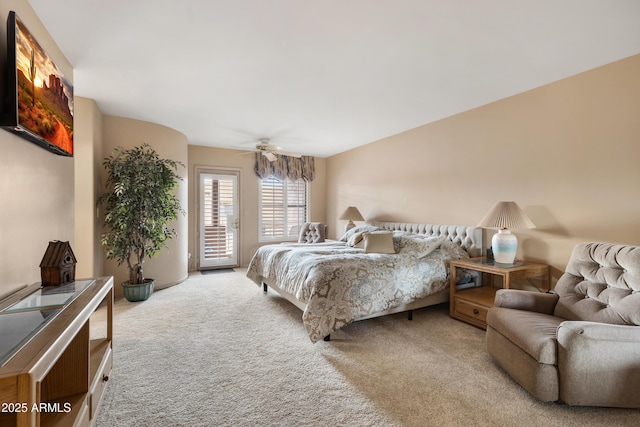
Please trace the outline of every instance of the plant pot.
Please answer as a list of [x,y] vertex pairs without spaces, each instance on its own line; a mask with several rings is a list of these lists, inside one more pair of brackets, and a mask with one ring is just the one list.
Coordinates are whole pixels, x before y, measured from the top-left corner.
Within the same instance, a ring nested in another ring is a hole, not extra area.
[[129,280],[122,283],[124,295],[127,300],[131,302],[135,302],[147,300],[153,292],[155,283],[153,279],[144,279],[144,282],[140,284],[131,285]]

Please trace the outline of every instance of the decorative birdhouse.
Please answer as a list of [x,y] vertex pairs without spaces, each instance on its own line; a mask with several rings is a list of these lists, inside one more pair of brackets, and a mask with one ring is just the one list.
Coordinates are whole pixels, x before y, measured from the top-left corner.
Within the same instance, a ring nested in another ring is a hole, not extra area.
[[69,242],[55,241],[51,241],[40,264],[41,272],[41,280],[43,286],[57,286],[75,281],[75,270],[77,261],[71,248]]

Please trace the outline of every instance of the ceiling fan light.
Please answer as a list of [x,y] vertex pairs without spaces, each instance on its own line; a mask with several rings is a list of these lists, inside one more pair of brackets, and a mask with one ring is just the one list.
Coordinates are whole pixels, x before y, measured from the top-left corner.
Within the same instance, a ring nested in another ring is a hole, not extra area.
[[257,143],[255,147],[257,151],[261,152],[270,162],[277,161],[277,156],[276,154],[280,155],[300,158],[303,155],[295,153],[280,151],[283,149],[279,146],[271,144],[269,138],[260,138]]

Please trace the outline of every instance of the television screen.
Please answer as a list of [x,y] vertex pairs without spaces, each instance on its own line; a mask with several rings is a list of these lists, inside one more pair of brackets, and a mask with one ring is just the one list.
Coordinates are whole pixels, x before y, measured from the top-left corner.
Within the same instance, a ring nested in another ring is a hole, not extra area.
[[7,54],[7,82],[5,90],[8,94],[7,113],[3,122],[4,128],[61,155],[73,156],[73,86],[42,48],[13,10],[9,15],[7,26],[8,49]]

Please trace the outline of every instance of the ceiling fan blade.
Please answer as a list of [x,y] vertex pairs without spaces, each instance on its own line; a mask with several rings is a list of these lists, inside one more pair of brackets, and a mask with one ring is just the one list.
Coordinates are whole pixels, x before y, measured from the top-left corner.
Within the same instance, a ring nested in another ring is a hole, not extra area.
[[267,158],[270,162],[272,162],[276,160],[277,158],[273,153],[269,152],[263,152],[263,153]]
[[256,152],[254,151],[246,151],[239,153],[233,155],[235,156],[239,156],[253,154]]

